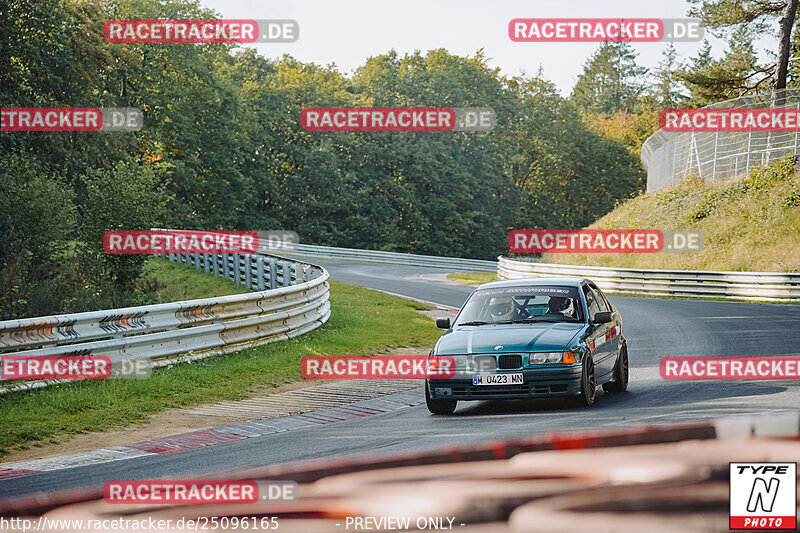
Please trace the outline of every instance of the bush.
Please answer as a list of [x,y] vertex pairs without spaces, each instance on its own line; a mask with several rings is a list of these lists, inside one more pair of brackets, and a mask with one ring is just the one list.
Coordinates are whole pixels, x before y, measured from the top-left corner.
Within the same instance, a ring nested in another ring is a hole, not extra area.
[[72,190],[64,184],[59,176],[41,176],[24,153],[11,153],[0,158],[0,317],[4,319],[49,314],[58,308],[57,299],[63,289],[58,282],[59,275],[63,267],[63,260],[76,219]]

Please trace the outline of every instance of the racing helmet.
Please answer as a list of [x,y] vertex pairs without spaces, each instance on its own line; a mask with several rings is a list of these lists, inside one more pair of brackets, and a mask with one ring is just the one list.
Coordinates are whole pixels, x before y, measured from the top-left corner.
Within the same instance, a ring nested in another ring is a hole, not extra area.
[[567,309],[570,305],[570,299],[565,297],[551,296],[548,303],[549,313],[560,313]]
[[511,296],[502,296],[500,297],[492,297],[489,303],[488,311],[494,321],[499,321],[511,319],[514,313],[514,305]]

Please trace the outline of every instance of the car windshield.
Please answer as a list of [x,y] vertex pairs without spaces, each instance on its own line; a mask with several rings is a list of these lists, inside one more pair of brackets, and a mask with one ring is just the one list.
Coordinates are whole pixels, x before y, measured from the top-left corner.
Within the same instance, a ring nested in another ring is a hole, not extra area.
[[457,319],[455,326],[472,325],[476,326],[498,324],[546,322],[583,322],[583,315],[578,291],[576,287],[537,286],[533,287],[513,287],[478,290],[470,297]]

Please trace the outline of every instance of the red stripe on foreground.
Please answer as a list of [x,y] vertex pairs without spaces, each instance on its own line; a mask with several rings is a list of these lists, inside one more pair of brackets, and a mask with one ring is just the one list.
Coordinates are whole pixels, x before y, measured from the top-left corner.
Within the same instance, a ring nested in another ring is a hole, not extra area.
[[27,470],[0,470],[0,479],[4,479],[9,478],[26,475],[34,474],[39,473],[39,471]]
[[[491,441],[469,446],[452,446],[429,452],[419,453],[385,454],[355,459],[337,457],[302,461],[251,468],[225,473],[224,477],[231,480],[250,479],[292,480],[301,483],[306,483],[337,474],[360,472],[375,469],[419,465],[428,465],[475,461],[507,459],[524,452],[584,448],[599,448],[643,444],[666,443],[695,439],[700,440],[715,439],[717,435],[713,423],[704,422],[677,426],[643,426],[611,432],[563,433],[504,441]],[[52,494],[43,494],[0,502],[0,513],[24,514],[41,513],[53,508],[76,502],[103,498],[102,486],[85,489],[79,489]],[[163,453],[245,438],[211,430],[130,444],[126,447],[159,453]],[[218,472],[210,476],[219,479],[223,474]]]
[[124,447],[137,449],[157,454],[167,453],[245,439],[245,437],[220,432],[213,430],[208,430],[149,440],[126,445]]
[[[246,474],[254,478],[296,481],[302,483],[312,482],[327,476],[383,468],[503,459],[507,459],[523,452],[596,448],[676,442],[687,440],[707,440],[716,438],[716,430],[712,423],[703,422],[678,426],[643,426],[617,431],[602,431],[579,433],[554,433],[541,436],[503,441],[491,441],[469,446],[449,446],[432,452],[380,455],[355,459],[315,459],[248,469]],[[232,479],[246,479],[237,473]]]

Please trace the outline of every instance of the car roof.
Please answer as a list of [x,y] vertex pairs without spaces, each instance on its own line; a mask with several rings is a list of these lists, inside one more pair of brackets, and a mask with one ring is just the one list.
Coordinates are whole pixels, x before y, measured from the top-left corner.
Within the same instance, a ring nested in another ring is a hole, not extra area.
[[582,282],[589,281],[585,278],[579,277],[550,277],[546,278],[528,278],[490,282],[479,286],[476,290],[493,289],[497,288],[518,287],[552,286],[579,287]]

